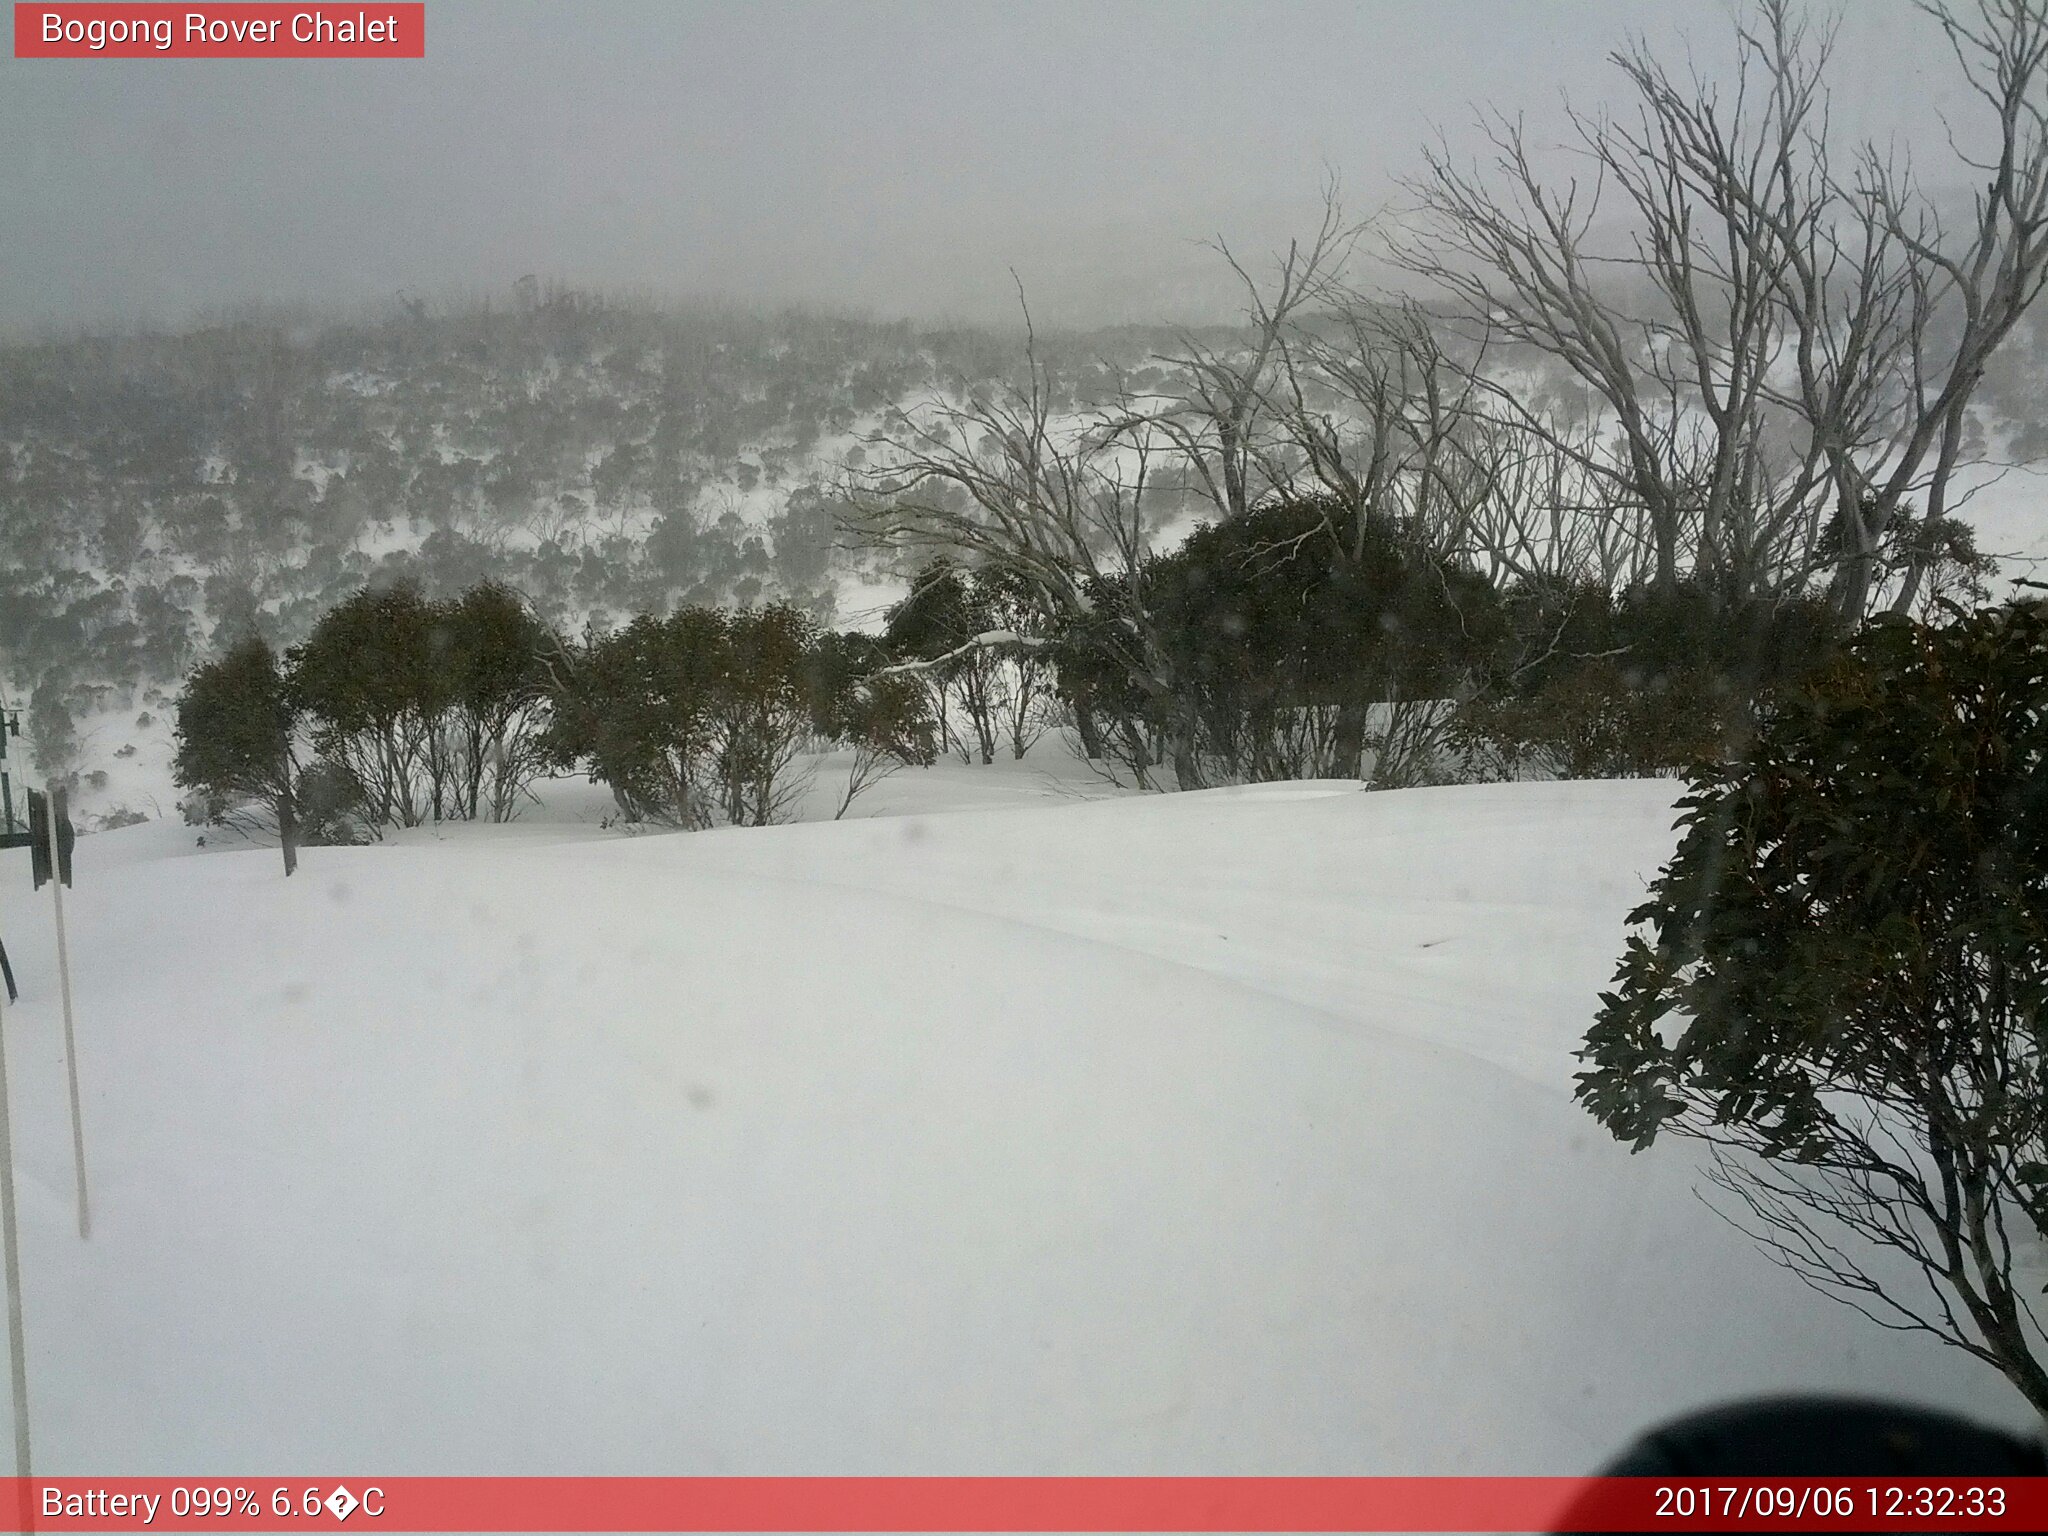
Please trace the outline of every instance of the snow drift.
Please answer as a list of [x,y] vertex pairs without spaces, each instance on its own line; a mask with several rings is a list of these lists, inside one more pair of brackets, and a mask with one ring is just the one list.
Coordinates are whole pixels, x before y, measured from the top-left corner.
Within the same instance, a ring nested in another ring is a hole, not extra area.
[[[1371,795],[1330,783],[636,839],[574,825],[473,828],[366,849],[313,849],[288,883],[272,851],[193,856],[191,831],[158,824],[85,839],[71,901],[95,1234],[76,1240],[46,896],[31,904],[22,853],[0,860],[0,915],[28,995],[9,1015],[38,1470],[53,1474],[440,1473],[1555,1473],[1588,1469],[1655,1417],[1733,1394],[1786,1388],[1878,1391],[2020,1424],[2018,1398],[1955,1351],[1879,1331],[1775,1269],[1700,1203],[1683,1149],[1629,1156],[1569,1100],[1574,1047],[1618,949],[1624,915],[1671,846],[1671,784],[1487,786]],[[916,805],[919,774],[891,782],[898,808]]]

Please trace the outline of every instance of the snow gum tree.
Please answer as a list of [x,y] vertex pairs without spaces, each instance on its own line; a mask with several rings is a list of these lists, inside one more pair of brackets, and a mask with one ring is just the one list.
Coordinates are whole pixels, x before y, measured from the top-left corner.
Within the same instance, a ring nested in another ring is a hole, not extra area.
[[[965,568],[941,555],[918,571],[905,598],[888,610],[885,637],[889,648],[900,658],[922,663],[913,674],[928,691],[942,737],[967,762],[993,763],[998,745],[1006,739],[1018,759],[1045,728],[1044,705],[1050,689],[1049,667],[1042,656],[1042,617],[1031,589],[1002,567]],[[951,706],[956,700],[966,724],[956,729]]]
[[1137,699],[1154,730],[1141,730],[1134,715],[1123,716],[1132,772],[1141,786],[1154,787],[1157,762],[1149,736],[1159,737],[1179,789],[1204,787],[1192,716],[1146,604],[1144,574],[1161,512],[1151,479],[1156,463],[1173,448],[1167,427],[1127,407],[1074,412],[1060,409],[1061,390],[1031,337],[1027,314],[1026,383],[959,402],[934,399],[898,426],[902,441],[877,433],[865,442],[866,462],[845,484],[847,530],[878,548],[927,561],[937,553],[984,571],[1036,614],[1042,629],[1070,636],[1069,647],[1108,688],[1088,688],[1097,707],[1113,696]]
[[608,784],[627,819],[694,828],[711,826],[715,806],[704,761],[712,744],[711,706],[723,643],[723,616],[712,610],[686,607],[665,620],[642,614],[617,632],[588,631],[582,644],[549,658],[551,714],[544,745],[557,768],[585,764],[593,778]]
[[279,834],[287,877],[295,871],[299,839],[296,794],[299,775],[295,745],[298,711],[274,651],[261,637],[251,635],[217,661],[201,666],[192,676],[176,710],[174,777],[179,786],[204,796],[211,820],[231,820],[252,804],[274,821]]
[[931,766],[941,750],[941,726],[932,709],[932,695],[919,675],[891,668],[891,652],[881,638],[861,633],[822,633],[810,656],[808,680],[814,726],[819,739],[844,743],[852,748],[852,763],[834,815],[841,819],[863,793],[905,766]]
[[2048,1361],[2035,1294],[2048,1211],[2048,611],[2025,601],[1930,626],[1895,618],[1872,625],[1817,677],[1778,700],[1745,760],[1701,768],[1685,800],[1677,854],[1655,882],[1583,1049],[1578,1098],[1614,1135],[1641,1150],[1666,1133],[1710,1144],[1727,1214],[1790,1271],[1889,1328],[1928,1332],[1999,1369],[2036,1409],[2048,1415]]
[[354,778],[378,822],[411,827],[440,812],[448,779],[436,740],[436,722],[451,700],[450,681],[435,648],[437,611],[413,583],[399,583],[385,589],[363,589],[324,614],[306,643],[294,650],[290,659],[294,691],[312,722],[314,740],[320,751]]
[[328,611],[289,659],[291,679],[321,753],[354,785],[354,794],[376,822],[410,827],[430,818],[510,820],[545,759],[538,742],[545,712],[540,657],[552,642],[549,632],[512,590],[494,581],[477,583],[452,602],[431,601],[411,582],[360,591]]
[[811,750],[824,740],[841,740],[868,754],[847,801],[884,771],[882,760],[929,763],[933,758],[932,729],[922,690],[911,678],[881,676],[879,650],[852,637],[828,635],[789,604],[735,612],[687,607],[664,619],[643,614],[616,632],[588,630],[582,643],[546,657],[551,715],[542,745],[556,767],[585,766],[595,780],[608,784],[627,819],[687,828],[771,824],[789,819],[811,780]]
[[539,658],[551,643],[547,628],[510,588],[485,581],[443,607],[437,636],[451,707],[438,735],[449,762],[448,793],[452,813],[470,819],[509,820],[544,761],[538,744],[546,713]]

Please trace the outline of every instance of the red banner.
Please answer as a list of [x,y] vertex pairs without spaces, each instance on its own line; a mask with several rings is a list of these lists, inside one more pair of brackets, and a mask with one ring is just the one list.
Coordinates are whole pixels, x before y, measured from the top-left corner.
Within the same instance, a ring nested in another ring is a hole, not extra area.
[[2040,1531],[2048,1528],[2048,1478],[1904,1479],[1846,1478],[1584,1478],[1148,1477],[258,1478],[227,1479],[123,1478],[9,1479],[0,1494],[0,1531],[282,1531],[1073,1532],[1804,1531]]
[[285,4],[264,3],[136,4],[59,2],[45,4],[17,3],[14,8],[14,45],[16,58],[423,58],[425,54],[425,3]]

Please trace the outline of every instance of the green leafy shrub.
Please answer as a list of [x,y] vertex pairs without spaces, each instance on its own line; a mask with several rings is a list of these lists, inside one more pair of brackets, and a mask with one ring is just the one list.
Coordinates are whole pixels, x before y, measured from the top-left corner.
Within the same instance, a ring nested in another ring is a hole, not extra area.
[[[2048,1412],[2040,1329],[2015,1271],[2048,1232],[2048,670],[2048,614],[2024,602],[1932,627],[1897,620],[1869,628],[1814,677],[1778,698],[1745,759],[1703,763],[1682,805],[1681,844],[1631,921],[1639,923],[1583,1048],[1578,1098],[1615,1136],[1641,1149],[1665,1133],[1707,1141],[1717,1150],[1716,1180],[1739,1200],[1743,1221],[1789,1269],[1892,1326],[1927,1330],[1997,1367],[2037,1409]],[[1876,1256],[1906,1259],[1907,1285]]]
[[279,834],[287,876],[295,871],[299,839],[296,809],[298,707],[275,654],[264,639],[251,634],[218,660],[196,669],[176,707],[174,777],[180,787],[196,792],[190,802],[205,821],[249,824],[262,821]]
[[824,634],[808,616],[786,604],[736,612],[684,607],[664,620],[642,615],[615,633],[589,629],[582,643],[549,660],[551,717],[542,744],[556,767],[585,766],[594,778],[609,785],[628,819],[696,829],[719,824],[764,825],[787,819],[809,782],[809,750],[824,741],[841,740],[886,758],[929,763],[935,748],[922,688],[907,676],[878,676],[884,654],[871,640]]
[[1509,595],[1507,637],[1494,658],[1493,678],[1462,708],[1451,732],[1455,749],[1474,776],[1491,779],[1648,777],[1680,773],[1696,762],[1740,758],[1772,697],[1824,664],[1840,644],[1839,626],[1821,603],[1791,598],[1730,602],[1696,585],[1683,584],[1668,593],[1640,587],[1615,596],[1597,588]]

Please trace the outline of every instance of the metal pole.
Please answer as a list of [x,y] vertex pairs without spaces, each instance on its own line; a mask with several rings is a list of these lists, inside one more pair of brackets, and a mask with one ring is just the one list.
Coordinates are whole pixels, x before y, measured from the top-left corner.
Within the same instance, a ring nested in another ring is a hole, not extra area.
[[[5,988],[0,986],[0,1256],[3,1260],[8,1323],[16,1473],[20,1495],[20,1526],[25,1532],[31,1528],[32,1498],[28,1481],[32,1474],[24,1331],[21,1292],[10,1095],[5,1063]],[[0,707],[0,733],[6,730],[10,712]]]
[[85,1155],[73,1019],[72,993],[63,897],[64,885],[57,816],[58,790],[53,781],[46,787],[46,818],[52,864],[51,872],[65,1050],[73,1137],[78,1228],[81,1240],[89,1239],[90,1226]]
[[29,1498],[27,1479],[31,1476],[31,1462],[24,1333],[22,1309],[10,1102],[4,1050],[4,1020],[0,1020],[0,1246],[4,1246],[4,1261],[11,1369],[16,1475],[21,1481],[23,1530],[28,1530]]

